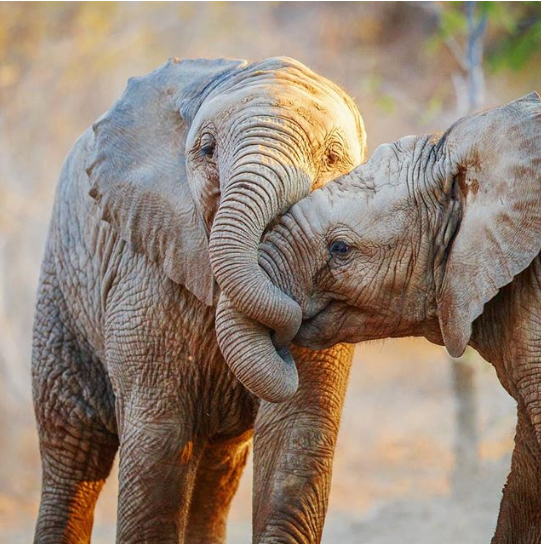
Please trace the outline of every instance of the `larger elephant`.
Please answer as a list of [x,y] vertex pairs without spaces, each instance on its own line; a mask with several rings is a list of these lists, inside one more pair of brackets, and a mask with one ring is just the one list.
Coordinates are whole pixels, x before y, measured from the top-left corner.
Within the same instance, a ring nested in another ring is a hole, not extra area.
[[[340,341],[355,342],[389,337],[420,336],[447,347],[452,356],[460,356],[469,343],[494,365],[501,383],[517,402],[518,419],[511,471],[505,486],[493,544],[539,544],[541,537],[541,97],[533,93],[515,102],[461,119],[442,135],[408,137],[379,147],[367,163],[298,202],[267,235],[260,256],[262,281],[271,279],[297,306],[304,319],[294,338],[297,343],[320,350]],[[223,315],[236,314],[235,308],[228,308]],[[252,335],[255,326],[247,326],[246,335]],[[291,377],[283,372],[281,379],[287,383]],[[268,335],[262,334],[263,342],[269,343]],[[274,365],[275,374],[281,371],[280,365]]]
[[[117,542],[224,543],[226,515],[244,465],[255,426],[254,542],[318,543],[326,510],[333,452],[352,350],[343,346],[315,353],[298,350],[300,385],[298,393],[285,403],[260,402],[233,377],[217,346],[214,321],[219,282],[233,302],[256,318],[269,310],[263,298],[257,308],[244,296],[258,270],[257,246],[268,223],[312,190],[362,161],[365,142],[364,128],[356,107],[341,89],[292,59],[276,58],[250,64],[232,60],[172,60],[147,76],[131,79],[121,99],[76,142],[64,165],[58,187],[40,282],[34,331],[33,362],[33,391],[43,469],[42,495],[35,542],[89,542],[95,504],[119,447],[120,474]],[[273,402],[293,396],[293,388],[274,394],[266,384],[248,384],[257,395]],[[269,317],[266,325],[280,328]]]

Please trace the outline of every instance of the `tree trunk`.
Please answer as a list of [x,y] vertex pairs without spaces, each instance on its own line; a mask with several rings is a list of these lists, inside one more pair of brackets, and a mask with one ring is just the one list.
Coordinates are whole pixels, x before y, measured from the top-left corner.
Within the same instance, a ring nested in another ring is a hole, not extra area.
[[[456,404],[456,418],[454,452],[455,463],[451,481],[453,494],[460,497],[468,493],[479,471],[479,456],[478,451],[479,441],[478,420],[475,383],[475,369],[471,350],[459,359],[449,358],[451,368],[453,393]],[[466,3],[467,38],[464,58],[457,58],[465,74],[455,73],[453,79],[457,102],[457,112],[459,116],[464,116],[482,107],[485,99],[485,83],[483,65],[483,39],[487,25],[487,18],[485,14],[477,16],[477,3],[472,0]]]

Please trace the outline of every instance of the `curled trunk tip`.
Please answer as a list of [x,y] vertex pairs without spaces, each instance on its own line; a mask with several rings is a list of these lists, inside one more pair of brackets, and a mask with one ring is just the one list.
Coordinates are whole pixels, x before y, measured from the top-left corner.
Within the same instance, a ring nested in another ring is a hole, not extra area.
[[218,303],[216,318],[216,329],[219,346],[228,365],[239,380],[248,390],[261,399],[275,403],[286,401],[296,393],[299,384],[298,375],[295,363],[290,351],[287,347],[282,347],[277,351],[271,340],[271,332],[267,327],[248,317],[235,308],[223,292]]

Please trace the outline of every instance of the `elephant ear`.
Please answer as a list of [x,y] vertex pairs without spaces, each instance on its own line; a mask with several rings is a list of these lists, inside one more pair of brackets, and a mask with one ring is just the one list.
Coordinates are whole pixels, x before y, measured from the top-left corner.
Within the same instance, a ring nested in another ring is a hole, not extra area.
[[504,106],[461,119],[444,134],[438,145],[444,152],[446,167],[445,178],[452,180],[446,190],[451,194],[451,199],[460,202],[461,220],[448,254],[444,277],[438,293],[438,315],[444,342],[450,354],[457,357],[463,353],[470,339],[473,321],[483,312],[484,305],[518,274],[526,268],[541,251],[541,99],[535,92]]
[[185,143],[190,124],[204,99],[212,89],[232,73],[245,65],[244,61],[199,59],[181,61],[173,59],[147,76],[130,79],[123,95],[115,104],[93,127],[95,135],[94,151],[87,169],[91,186],[89,194],[97,201],[102,219],[109,223],[130,246],[136,252],[145,254],[150,260],[161,265],[168,277],[187,288],[200,300],[208,305],[213,304],[215,285],[208,254],[208,238],[204,224],[190,191],[185,164]]

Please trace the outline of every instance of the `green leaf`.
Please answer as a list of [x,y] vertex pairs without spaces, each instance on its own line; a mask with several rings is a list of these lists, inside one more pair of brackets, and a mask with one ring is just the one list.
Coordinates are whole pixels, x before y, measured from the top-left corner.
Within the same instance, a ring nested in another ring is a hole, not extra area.
[[502,40],[494,50],[488,55],[488,66],[492,72],[496,72],[507,69],[517,72],[523,69],[534,55],[540,51],[541,47],[541,17],[531,24],[527,30],[518,31]]
[[460,5],[463,2],[453,2],[445,4],[446,8],[443,9],[440,24],[440,31],[443,39],[446,39],[450,37],[455,37],[458,35],[462,35],[465,33],[467,24],[465,16]]

